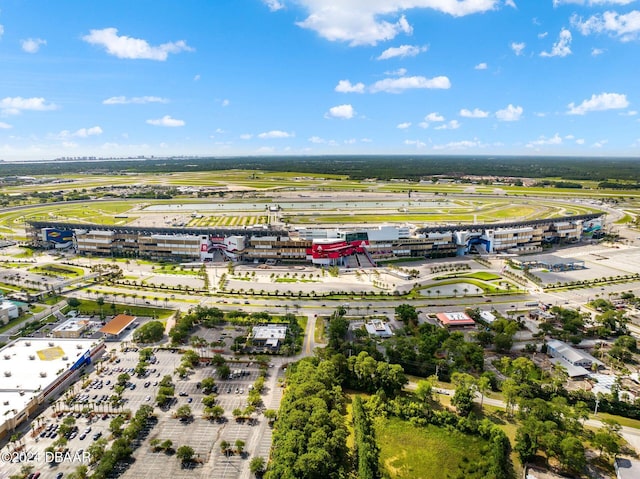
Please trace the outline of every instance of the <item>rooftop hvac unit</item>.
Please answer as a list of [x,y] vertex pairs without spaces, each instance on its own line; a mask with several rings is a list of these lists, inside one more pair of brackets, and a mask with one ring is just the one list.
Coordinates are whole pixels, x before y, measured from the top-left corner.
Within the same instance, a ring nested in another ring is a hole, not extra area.
[[35,355],[29,355],[29,359],[31,360],[35,360]]
[[40,371],[40,377],[44,378],[47,377],[47,373],[46,371],[42,371],[41,373]]
[[11,355],[7,354],[5,354],[4,357],[5,360],[7,360],[11,359]]
[[30,341],[26,341],[28,342],[25,342],[25,346],[31,346],[31,342]]
[[66,360],[64,361],[68,360],[68,356],[64,356],[63,355],[62,360]]
[[78,349],[82,349],[84,347],[80,344],[76,344],[76,348]]
[[8,404],[9,406],[9,401],[3,401],[3,405],[7,406]]
[[49,347],[53,347],[54,346],[54,342],[49,342],[48,345]]
[[12,374],[11,371],[5,371],[4,374],[5,377],[11,377]]

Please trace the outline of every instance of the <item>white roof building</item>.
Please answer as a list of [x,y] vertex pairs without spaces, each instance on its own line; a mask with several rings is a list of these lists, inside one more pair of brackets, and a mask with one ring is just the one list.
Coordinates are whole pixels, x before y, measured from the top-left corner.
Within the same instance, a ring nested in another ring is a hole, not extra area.
[[261,343],[268,347],[275,348],[279,347],[279,342],[286,338],[287,326],[272,324],[269,325],[252,327],[252,339],[254,344]]
[[365,323],[365,327],[369,335],[383,338],[387,338],[393,336],[393,333],[390,328],[389,325],[381,320],[378,319]]
[[496,319],[495,315],[489,311],[480,311],[480,316],[485,322],[489,324],[493,323]]
[[18,425],[26,416],[26,411],[31,409],[58,387],[60,379],[89,361],[92,355],[101,354],[104,349],[103,342],[94,340],[62,339],[54,338],[21,338],[0,349],[0,437],[7,431],[7,424]]

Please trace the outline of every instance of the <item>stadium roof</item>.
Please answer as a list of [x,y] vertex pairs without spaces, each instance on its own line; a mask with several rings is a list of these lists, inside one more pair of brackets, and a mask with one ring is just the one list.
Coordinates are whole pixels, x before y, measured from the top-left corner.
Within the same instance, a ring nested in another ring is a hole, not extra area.
[[99,330],[101,333],[117,336],[137,318],[137,317],[123,314],[120,314],[115,317]]

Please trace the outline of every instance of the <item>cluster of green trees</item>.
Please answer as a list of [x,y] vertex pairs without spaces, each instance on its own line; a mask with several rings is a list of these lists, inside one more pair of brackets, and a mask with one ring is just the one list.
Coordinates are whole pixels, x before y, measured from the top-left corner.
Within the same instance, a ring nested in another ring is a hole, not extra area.
[[287,392],[283,397],[278,418],[273,435],[272,448],[272,458],[265,476],[268,479],[336,479],[344,477],[348,467],[348,449],[346,444],[347,432],[343,415],[345,404],[336,366],[332,361],[315,358],[306,358],[290,366],[287,372]]
[[167,405],[175,396],[175,387],[173,383],[170,375],[165,375],[159,383],[159,388],[156,397],[156,403],[159,407],[163,407]]
[[[103,451],[91,477],[93,479],[105,479],[112,474],[118,463],[127,461],[130,457],[134,450],[134,441],[140,439],[147,426],[152,423],[154,418],[152,406],[142,405],[131,419],[129,423],[124,429],[119,432],[120,436],[116,438],[113,442],[110,450],[103,450]],[[124,417],[121,422],[124,424]]]
[[150,321],[137,328],[134,333],[133,338],[135,342],[145,344],[149,344],[157,342],[162,340],[164,336],[164,324],[160,321]]
[[[123,171],[158,174],[163,172],[198,171],[208,172],[234,169],[291,172],[291,165],[295,164],[295,172],[346,175],[353,179],[376,178],[383,179],[404,178],[416,181],[436,175],[448,175],[452,178],[459,178],[465,175],[492,176],[497,172],[506,177],[547,178],[562,178],[568,180],[591,180],[603,182],[612,179],[640,182],[640,174],[633,158],[529,157],[512,156],[479,158],[460,155],[436,157],[422,156],[330,155],[314,157],[303,157],[282,156],[275,158],[248,157],[218,158],[213,157],[189,158],[187,162],[182,158],[166,158],[162,163],[134,160],[101,160],[88,163],[80,161],[55,161],[39,164],[39,174],[45,175],[64,174],[99,171],[103,174],[119,174]],[[7,176],[28,176],[33,174],[32,166],[18,163],[3,163],[3,174]]]
[[376,444],[374,427],[368,413],[364,408],[360,396],[354,396],[352,403],[352,414],[355,440],[354,444],[357,468],[357,475],[358,479],[379,479],[381,476],[379,468],[379,449]]
[[395,336],[386,341],[386,355],[389,363],[400,364],[409,373],[425,377],[437,373],[441,379],[448,379],[454,371],[479,373],[484,369],[484,351],[480,344],[465,340],[463,333],[459,332],[452,332],[428,323],[423,323],[415,329],[405,328],[397,331]]

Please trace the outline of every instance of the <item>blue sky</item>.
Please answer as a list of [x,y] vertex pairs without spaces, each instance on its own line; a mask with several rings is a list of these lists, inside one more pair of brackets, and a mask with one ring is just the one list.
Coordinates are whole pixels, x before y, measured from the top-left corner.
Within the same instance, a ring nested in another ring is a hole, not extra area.
[[92,156],[102,157],[188,155],[424,154],[637,156],[640,148],[640,0],[108,0],[0,0],[0,159],[13,160]]

